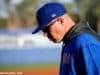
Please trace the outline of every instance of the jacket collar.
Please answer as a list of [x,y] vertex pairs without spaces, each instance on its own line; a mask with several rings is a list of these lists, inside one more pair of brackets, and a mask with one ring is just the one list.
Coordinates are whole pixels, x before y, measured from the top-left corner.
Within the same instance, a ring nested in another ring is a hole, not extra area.
[[69,31],[68,34],[67,32],[63,39],[63,42],[66,43],[67,42],[78,35],[84,33],[91,33],[96,34],[90,27],[88,23],[89,22],[87,22],[84,20],[81,21],[77,24],[72,27]]

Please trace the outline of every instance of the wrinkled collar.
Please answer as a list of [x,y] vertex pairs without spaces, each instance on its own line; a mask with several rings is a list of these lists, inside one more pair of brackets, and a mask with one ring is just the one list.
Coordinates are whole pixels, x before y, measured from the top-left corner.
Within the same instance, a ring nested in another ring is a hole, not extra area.
[[96,34],[90,27],[88,23],[89,22],[87,22],[84,20],[81,21],[75,25],[70,29],[68,33],[67,32],[63,39],[64,44],[65,43],[78,35],[82,33],[91,33]]

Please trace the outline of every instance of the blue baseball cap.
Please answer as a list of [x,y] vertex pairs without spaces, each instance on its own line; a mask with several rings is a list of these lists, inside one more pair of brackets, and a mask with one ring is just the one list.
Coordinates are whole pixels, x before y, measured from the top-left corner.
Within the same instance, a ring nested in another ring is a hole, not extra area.
[[43,6],[37,11],[36,16],[37,21],[38,25],[38,26],[32,33],[32,34],[36,33],[41,30],[45,29],[45,27],[49,26],[49,23],[55,19],[63,15],[67,12],[66,8],[61,4],[56,2],[51,2],[53,3],[48,3]]

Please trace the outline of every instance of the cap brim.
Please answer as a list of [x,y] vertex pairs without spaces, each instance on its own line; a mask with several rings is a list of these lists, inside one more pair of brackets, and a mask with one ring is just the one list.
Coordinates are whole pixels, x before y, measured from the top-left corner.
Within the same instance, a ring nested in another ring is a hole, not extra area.
[[[44,29],[44,27],[39,27],[35,28],[35,30],[31,33],[34,34]],[[40,26],[41,26],[41,25],[40,24]]]
[[42,28],[37,28],[31,33],[34,34],[40,31],[41,29]]

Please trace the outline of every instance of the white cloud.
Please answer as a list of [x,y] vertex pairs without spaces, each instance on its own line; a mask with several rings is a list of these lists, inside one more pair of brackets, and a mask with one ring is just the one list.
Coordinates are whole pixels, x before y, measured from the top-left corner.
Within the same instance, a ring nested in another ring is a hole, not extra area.
[[11,0],[11,2],[10,3],[14,5],[17,5],[21,3],[22,2],[24,1],[22,0]]
[[67,3],[73,3],[73,0],[59,0],[60,2]]

